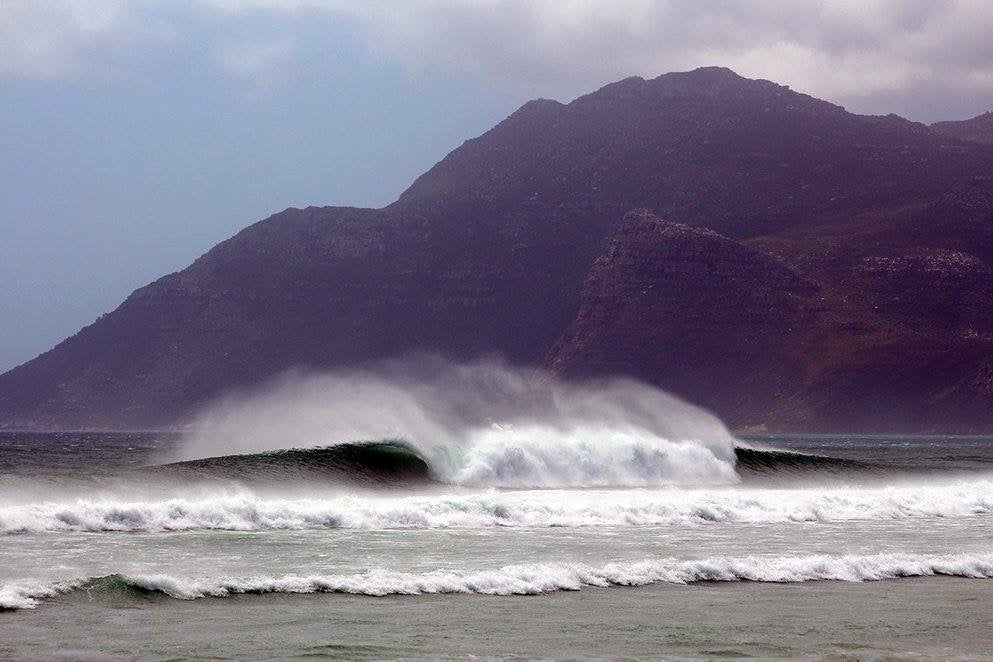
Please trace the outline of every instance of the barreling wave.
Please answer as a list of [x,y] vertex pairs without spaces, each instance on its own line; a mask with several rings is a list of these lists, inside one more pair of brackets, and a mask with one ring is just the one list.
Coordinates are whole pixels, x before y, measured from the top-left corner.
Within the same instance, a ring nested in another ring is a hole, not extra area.
[[401,440],[345,443],[318,448],[277,450],[250,454],[222,456],[176,462],[147,469],[147,473],[195,478],[221,478],[247,480],[321,480],[333,483],[370,484],[379,487],[407,487],[413,484],[439,483],[473,487],[538,488],[587,487],[641,487],[675,485],[731,484],[737,482],[733,463],[718,457],[704,445],[690,441],[672,442],[615,430],[588,439],[553,430],[495,428],[478,432],[471,445],[440,445],[424,452]]
[[577,591],[587,587],[638,586],[663,583],[674,584],[739,581],[781,583],[820,581],[864,582],[908,577],[947,576],[970,578],[993,578],[993,554],[927,555],[894,553],[869,555],[770,557],[718,557],[696,560],[657,559],[592,566],[581,563],[536,563],[505,566],[497,569],[478,571],[440,570],[416,573],[379,569],[353,574],[326,574],[209,578],[181,578],[163,574],[145,575],[118,575],[46,583],[24,582],[0,586],[0,609],[36,608],[40,600],[77,591],[86,591],[91,597],[151,593],[184,600],[245,594],[285,593],[290,594],[339,593],[372,596],[440,594],[533,595],[559,591]]
[[272,498],[245,491],[193,498],[175,498],[158,501],[94,499],[0,507],[0,533],[65,532],[140,532],[218,530],[247,531],[324,529],[475,529],[495,527],[590,527],[664,525],[685,526],[746,523],[750,524],[973,517],[993,514],[993,480],[971,480],[947,484],[873,487],[779,489],[748,487],[698,489],[485,491],[411,495],[385,494],[358,494],[320,498]]
[[819,475],[850,476],[863,474],[880,474],[892,471],[880,464],[822,455],[777,449],[759,448],[743,445],[737,445],[734,450],[735,454],[735,468],[740,476],[781,476],[798,475],[802,476]]
[[358,370],[316,375],[289,374],[255,390],[213,403],[174,452],[173,459],[185,460],[224,455],[230,456],[323,445],[348,445],[349,440],[399,439],[430,467],[433,479],[455,485],[516,488],[611,487],[730,484],[735,482],[733,437],[715,416],[645,384],[623,378],[591,382],[563,382],[550,375],[488,361],[459,364],[434,359],[378,366],[375,371]]
[[388,441],[350,443],[318,448],[277,450],[260,453],[223,456],[183,461],[147,468],[146,472],[162,475],[176,475],[188,478],[208,478],[294,480],[307,478],[383,486],[406,486],[433,482],[435,479],[427,462],[410,446],[400,441]]
[[[810,474],[844,476],[868,472],[884,474],[894,467],[873,467],[861,462],[800,453],[744,447],[715,416],[650,386],[627,379],[575,382],[491,362],[456,364],[435,360],[422,364],[416,361],[379,366],[375,371],[357,370],[318,375],[289,374],[257,389],[221,400],[206,410],[170,456],[189,472],[241,477],[298,470],[301,474],[333,473],[336,480],[359,479],[383,484],[433,481],[460,486],[522,488],[635,487],[730,485],[755,477],[805,477]],[[348,440],[393,440],[359,445]]]
[[860,461],[788,451],[740,446],[734,448],[734,466],[713,456],[707,449],[694,443],[670,444],[664,448],[636,438],[613,438],[608,445],[554,438],[535,444],[520,432],[517,439],[507,439],[508,431],[497,431],[491,441],[485,437],[472,447],[437,447],[426,459],[412,446],[400,440],[348,443],[318,448],[278,450],[251,454],[223,456],[170,463],[146,469],[148,473],[196,478],[222,478],[246,480],[316,480],[395,487],[434,483],[486,487],[558,488],[567,487],[645,487],[675,484],[732,484],[745,477],[880,474],[887,472],[885,467]]

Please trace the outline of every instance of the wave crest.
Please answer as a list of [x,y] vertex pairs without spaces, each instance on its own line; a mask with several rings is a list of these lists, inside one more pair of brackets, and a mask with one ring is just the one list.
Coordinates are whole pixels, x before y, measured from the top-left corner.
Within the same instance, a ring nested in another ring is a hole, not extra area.
[[857,582],[938,575],[971,578],[993,578],[993,553],[946,555],[887,554],[868,555],[773,557],[717,557],[698,560],[653,559],[627,563],[610,563],[597,567],[581,563],[542,563],[511,565],[484,571],[440,570],[416,573],[377,569],[350,575],[293,575],[234,578],[180,578],[164,574],[102,577],[49,583],[27,582],[0,586],[0,609],[34,608],[42,599],[82,589],[108,592],[128,587],[186,600],[210,597],[221,598],[236,594],[287,593],[342,593],[372,596],[438,594],[534,595],[557,591],[576,591],[586,587],[637,586],[661,583],[732,582],[742,581],[784,583],[815,581],[836,581]]
[[726,484],[735,481],[733,438],[722,423],[712,415],[648,385],[622,378],[588,383],[563,382],[550,375],[489,362],[455,365],[442,362],[427,367],[403,363],[373,371],[357,371],[305,376],[291,374],[252,393],[219,402],[204,413],[174,459],[180,460],[352,443],[356,440],[399,439],[429,464],[436,480],[462,485],[510,487],[564,487],[665,485],[676,484]]
[[301,529],[394,529],[585,526],[694,525],[729,523],[773,523],[963,517],[993,514],[993,481],[978,480],[946,485],[921,485],[897,487],[774,489],[770,488],[615,490],[557,490],[514,492],[495,491],[412,496],[356,495],[316,499],[267,498],[248,492],[198,498],[179,498],[157,501],[78,500],[67,503],[43,503],[0,508],[0,534],[55,531],[77,532],[225,530],[246,531]]
[[529,488],[598,487],[616,486],[639,487],[671,485],[729,484],[737,482],[734,465],[697,440],[671,441],[659,438],[643,430],[589,427],[567,430],[530,425],[526,426],[495,426],[474,432],[470,443],[453,464],[450,452],[437,453],[448,459],[443,465],[444,481],[460,485]]

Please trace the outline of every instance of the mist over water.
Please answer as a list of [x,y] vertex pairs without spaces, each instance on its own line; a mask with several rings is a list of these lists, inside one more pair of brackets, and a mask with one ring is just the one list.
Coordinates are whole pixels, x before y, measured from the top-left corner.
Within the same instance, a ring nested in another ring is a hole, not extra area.
[[579,383],[563,382],[548,374],[513,368],[497,362],[454,364],[434,359],[384,364],[377,369],[315,374],[288,374],[259,389],[226,398],[205,411],[172,459],[182,460],[300,448],[325,447],[366,441],[397,440],[409,446],[428,463],[437,480],[458,485],[516,487],[652,486],[672,484],[727,484],[735,482],[733,437],[716,417],[653,387],[626,379]]

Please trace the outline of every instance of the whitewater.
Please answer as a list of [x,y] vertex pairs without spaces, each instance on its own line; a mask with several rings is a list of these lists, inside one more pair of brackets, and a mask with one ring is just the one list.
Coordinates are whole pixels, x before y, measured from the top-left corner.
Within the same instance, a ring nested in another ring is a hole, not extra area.
[[14,583],[0,588],[0,609],[37,608],[39,600],[75,591],[110,592],[131,589],[159,593],[177,599],[222,598],[240,594],[292,593],[344,593],[370,596],[442,594],[535,595],[557,591],[579,591],[585,587],[640,586],[660,583],[687,584],[698,582],[756,582],[789,583],[815,581],[865,582],[905,577],[946,576],[970,578],[993,578],[993,553],[987,554],[931,556],[908,554],[893,554],[830,556],[711,558],[690,561],[666,560],[646,560],[630,563],[610,563],[598,568],[579,563],[544,563],[512,565],[485,571],[436,571],[413,573],[379,569],[351,575],[297,575],[208,578],[183,578],[162,574],[125,576],[119,575],[44,583],[33,581]]
[[[5,644],[26,657],[47,657],[70,640],[91,656],[184,654],[250,658],[322,654],[313,637],[331,637],[343,643],[331,653],[347,657],[448,657],[478,652],[478,640],[461,640],[448,629],[514,628],[518,636],[486,642],[486,650],[526,656],[562,656],[555,639],[579,628],[601,628],[604,651],[650,656],[657,645],[647,634],[662,626],[694,634],[672,648],[693,658],[735,641],[732,651],[766,657],[806,655],[849,639],[839,615],[862,611],[864,621],[885,623],[885,656],[937,645],[933,632],[925,639],[913,625],[925,611],[932,620],[948,613],[947,632],[984,632],[967,606],[987,604],[993,569],[993,439],[976,438],[789,437],[733,440],[731,453],[686,439],[657,437],[609,446],[570,438],[568,428],[554,445],[529,443],[531,435],[485,425],[472,428],[480,447],[415,444],[389,437],[377,442],[262,449],[190,458],[190,435],[79,433],[56,435],[0,432],[0,626]],[[707,623],[733,623],[752,614],[782,624],[769,644],[751,630],[708,629]],[[819,636],[794,632],[789,624],[793,613],[817,614]],[[981,646],[959,635],[932,652],[935,657],[954,656],[955,645]],[[245,635],[246,629],[292,633],[271,641]],[[190,642],[177,644],[172,623],[182,622]],[[488,444],[491,436],[519,435],[513,443]],[[386,648],[368,649],[367,641],[390,642]],[[796,587],[786,596],[775,587]]]
[[649,525],[702,526],[725,523],[770,524],[975,517],[993,514],[993,479],[963,480],[940,485],[796,488],[768,488],[656,490],[573,490],[450,492],[412,496],[354,495],[291,499],[262,496],[246,489],[199,498],[171,498],[159,501],[130,501],[112,497],[0,507],[0,535],[49,532],[152,532],[208,530],[249,531],[327,529],[469,529],[503,527],[633,527]]
[[[529,445],[530,433],[507,444],[508,428],[500,428],[501,450],[483,434],[480,449],[419,450],[407,442],[348,443],[309,449],[289,449],[163,463],[149,460],[184,452],[189,437],[97,435],[102,446],[91,459],[48,449],[66,462],[66,473],[27,471],[0,474],[0,555],[0,609],[23,609],[81,591],[91,596],[151,592],[177,599],[268,593],[435,594],[533,594],[582,588],[710,581],[801,582],[820,580],[863,581],[939,575],[988,579],[993,551],[993,441],[982,439],[927,439],[817,438],[737,441],[730,474],[710,464],[726,462],[701,444],[690,453],[680,450],[686,441],[652,446],[657,456],[640,444],[586,445],[561,438],[552,444]],[[7,457],[37,457],[44,434],[31,439],[7,434]],[[574,468],[550,480],[558,461],[583,455],[614,466],[604,470]],[[108,472],[106,458],[118,453],[141,455],[146,461]],[[690,457],[703,458],[695,471],[687,474],[680,463]],[[603,476],[611,476],[615,485],[603,487]],[[79,477],[88,460],[94,470]],[[680,462],[668,461],[674,448]]]
[[[382,657],[457,655],[444,624],[501,623],[520,635],[488,645],[518,655],[561,655],[563,649],[520,649],[512,642],[543,641],[533,622],[567,633],[591,614],[583,596],[611,606],[590,628],[623,613],[618,632],[637,622],[642,631],[685,620],[690,643],[704,622],[729,622],[766,610],[766,619],[787,624],[793,612],[823,610],[822,624],[856,608],[912,640],[915,611],[936,604],[941,613],[961,613],[960,595],[982,604],[993,577],[993,439],[981,437],[735,436],[710,414],[644,385],[622,380],[582,386],[559,383],[496,366],[445,366],[413,376],[364,373],[289,377],[260,390],[234,395],[207,410],[189,433],[0,433],[0,629],[28,657],[54,653],[45,642],[62,627],[122,643],[118,654],[169,655],[169,623],[181,619],[197,637],[191,656],[219,636],[211,655],[244,657],[324,654],[307,643],[313,632],[360,633],[367,623],[392,623],[396,632],[415,631],[384,650],[333,649],[334,654]],[[754,648],[754,635],[714,630],[703,643],[675,649],[695,655],[738,636],[735,652],[768,656],[806,654],[787,637],[770,648]],[[263,628],[279,618],[312,624],[287,640],[246,650],[239,627]],[[650,654],[649,641],[634,637],[630,655]],[[135,625],[104,632],[97,625],[122,618]],[[554,609],[526,606],[540,600],[554,600]],[[613,641],[610,651],[625,650],[626,640]],[[950,633],[969,621],[946,623]],[[393,639],[389,627],[373,638]]]
[[490,361],[462,365],[430,361],[425,365],[401,363],[376,370],[317,375],[288,375],[255,390],[225,398],[205,411],[170,460],[242,455],[370,441],[395,440],[409,448],[441,483],[475,486],[530,487],[653,486],[671,484],[726,484],[735,482],[734,438],[719,419],[658,389],[626,378],[574,384]]

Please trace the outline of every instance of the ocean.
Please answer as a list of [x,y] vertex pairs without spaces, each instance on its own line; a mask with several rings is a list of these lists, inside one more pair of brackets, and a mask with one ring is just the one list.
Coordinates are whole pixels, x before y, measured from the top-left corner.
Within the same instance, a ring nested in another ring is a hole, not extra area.
[[29,659],[338,657],[353,658],[817,657],[834,658],[989,658],[993,653],[993,498],[993,437],[764,436],[737,439],[727,464],[688,474],[687,457],[703,463],[696,448],[618,446],[614,457],[600,447],[579,445],[566,453],[515,446],[452,460],[460,472],[439,467],[439,458],[402,441],[384,440],[175,460],[189,440],[171,433],[0,433],[0,657]]

